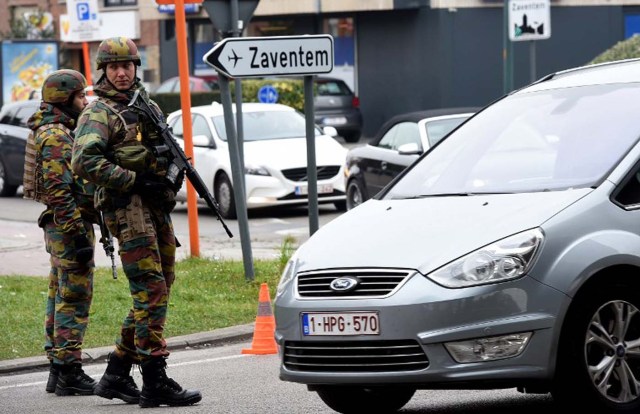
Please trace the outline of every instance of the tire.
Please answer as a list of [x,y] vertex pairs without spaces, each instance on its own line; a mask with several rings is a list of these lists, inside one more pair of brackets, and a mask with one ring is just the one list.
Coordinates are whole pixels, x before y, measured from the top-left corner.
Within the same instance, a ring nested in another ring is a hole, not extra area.
[[364,191],[360,183],[357,179],[351,179],[347,185],[346,196],[346,209],[351,210],[365,201],[366,201]]
[[344,132],[342,136],[346,142],[353,143],[355,143],[359,141],[361,135],[361,131],[353,131],[351,132]]
[[4,163],[0,161],[0,197],[11,197],[15,195],[17,191],[18,186],[8,184],[7,179],[6,169]]
[[348,414],[375,413],[379,414],[386,413],[395,413],[410,401],[416,390],[413,388],[397,386],[365,387],[355,386],[318,386],[316,390],[319,396],[327,406],[336,411],[343,414]]
[[337,210],[341,212],[342,212],[346,211],[347,207],[346,206],[346,201],[342,200],[344,201],[337,201],[333,203]]
[[599,412],[640,412],[640,389],[637,385],[640,381],[640,358],[636,358],[640,350],[640,300],[637,294],[637,287],[619,286],[604,288],[600,287],[577,301],[572,307],[563,325],[556,372],[552,390],[553,397],[560,405],[573,408],[582,407]]
[[229,178],[225,173],[221,173],[216,179],[214,187],[215,197],[218,204],[220,215],[226,219],[237,219],[236,211],[234,193],[233,187]]

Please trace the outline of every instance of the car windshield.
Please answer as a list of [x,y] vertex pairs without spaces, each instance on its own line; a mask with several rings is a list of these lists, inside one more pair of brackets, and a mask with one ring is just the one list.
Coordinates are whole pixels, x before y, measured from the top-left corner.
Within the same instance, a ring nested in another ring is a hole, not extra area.
[[640,99],[640,86],[636,84],[610,84],[522,93],[506,98],[487,108],[462,126],[418,162],[384,196],[392,199],[455,194],[508,193],[549,191],[593,187],[605,177],[638,140],[640,133],[637,103]]
[[[243,112],[243,123],[244,141],[255,141],[306,137],[305,117],[298,113],[293,111],[263,111],[261,112]],[[220,115],[212,118],[215,129],[222,140],[226,141],[227,137],[224,120],[224,116]],[[320,135],[320,131],[315,127],[315,136]]]

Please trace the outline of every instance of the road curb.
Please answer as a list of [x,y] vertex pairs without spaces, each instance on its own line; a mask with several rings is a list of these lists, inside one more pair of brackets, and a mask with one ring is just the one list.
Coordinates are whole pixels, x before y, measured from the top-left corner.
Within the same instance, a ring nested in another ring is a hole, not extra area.
[[[185,349],[209,346],[219,346],[224,344],[245,341],[252,338],[254,330],[254,323],[223,328],[207,332],[197,333],[182,336],[167,338],[167,349],[171,351]],[[4,375],[9,374],[32,370],[36,370],[48,367],[49,363],[46,357],[44,355],[39,356],[0,361],[0,375]],[[83,351],[83,364],[99,363],[106,362],[108,354],[113,351],[113,346],[102,347],[89,349]]]

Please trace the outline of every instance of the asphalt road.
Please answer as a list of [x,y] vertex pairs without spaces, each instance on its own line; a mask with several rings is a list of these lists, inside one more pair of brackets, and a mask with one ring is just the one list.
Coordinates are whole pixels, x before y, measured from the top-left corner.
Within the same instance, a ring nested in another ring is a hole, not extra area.
[[[200,390],[203,395],[202,401],[195,406],[170,408],[145,409],[144,414],[157,412],[170,413],[296,414],[329,414],[334,412],[323,403],[315,392],[308,392],[305,385],[280,381],[278,376],[279,360],[278,355],[242,355],[240,349],[250,347],[250,342],[236,344],[179,351],[173,353],[169,359],[168,375],[180,383],[183,387]],[[554,411],[554,404],[548,395],[527,395],[518,393],[515,389],[501,390],[419,390],[400,413],[443,414],[534,414],[545,411]],[[140,407],[125,404],[118,400],[108,400],[95,396],[58,397],[44,392],[47,375],[46,370],[0,377],[0,413],[60,413],[107,414],[136,412]],[[86,372],[98,380],[104,371],[105,363],[86,365]],[[140,372],[134,371],[133,376],[137,383],[141,385]]]

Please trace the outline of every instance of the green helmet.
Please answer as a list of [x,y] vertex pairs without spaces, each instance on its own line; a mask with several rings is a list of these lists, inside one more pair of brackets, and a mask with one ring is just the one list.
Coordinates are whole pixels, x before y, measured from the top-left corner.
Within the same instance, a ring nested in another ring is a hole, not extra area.
[[96,61],[98,70],[103,69],[108,63],[117,62],[133,61],[137,66],[141,66],[141,59],[136,45],[131,39],[124,37],[112,37],[104,40],[99,44]]
[[88,86],[85,77],[80,73],[74,70],[63,69],[55,71],[48,75],[43,84],[42,89],[42,101],[49,103],[68,103],[70,98],[77,92],[84,90]]

